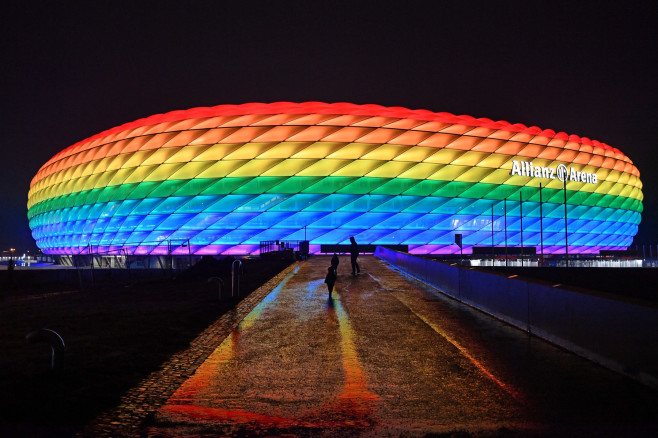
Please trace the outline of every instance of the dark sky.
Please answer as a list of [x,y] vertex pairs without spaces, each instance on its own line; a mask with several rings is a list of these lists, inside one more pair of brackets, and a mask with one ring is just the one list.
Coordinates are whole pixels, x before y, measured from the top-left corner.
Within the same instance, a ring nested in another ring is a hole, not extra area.
[[0,128],[2,147],[0,249],[35,247],[25,218],[29,182],[41,165],[63,148],[103,130],[153,114],[194,107],[251,102],[310,101],[370,103],[463,114],[537,126],[596,139],[618,148],[636,162],[644,185],[645,210],[636,243],[657,243],[658,203],[658,159],[654,149],[658,135],[657,15],[649,2],[481,2],[415,1],[199,2],[102,2],[28,2],[11,0],[0,5]]

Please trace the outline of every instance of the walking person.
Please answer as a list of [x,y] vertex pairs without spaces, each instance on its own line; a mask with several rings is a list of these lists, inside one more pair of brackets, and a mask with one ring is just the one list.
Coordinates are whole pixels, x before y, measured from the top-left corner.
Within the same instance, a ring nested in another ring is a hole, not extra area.
[[334,269],[337,276],[337,268],[339,264],[339,259],[336,253],[335,252],[331,260],[331,265]]
[[329,299],[332,299],[332,293],[336,280],[337,276],[336,271],[333,266],[328,267],[328,271],[324,281],[327,285],[328,290],[329,294]]
[[360,268],[358,264],[357,260],[359,253],[359,249],[354,237],[352,235],[350,238],[351,243],[350,248],[350,252],[352,271],[352,275],[356,275],[356,274],[360,273]]

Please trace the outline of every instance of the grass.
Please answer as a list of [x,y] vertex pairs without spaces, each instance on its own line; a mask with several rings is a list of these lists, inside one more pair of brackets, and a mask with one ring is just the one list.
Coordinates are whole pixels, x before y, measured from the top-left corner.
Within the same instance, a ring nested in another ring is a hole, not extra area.
[[[229,265],[216,263],[209,269],[193,269],[178,278],[134,284],[103,284],[82,292],[74,290],[53,292],[47,289],[23,290],[13,287],[0,303],[0,436],[72,436],[97,415],[119,403],[121,395],[165,362],[172,354],[185,348],[205,328],[235,304],[229,299],[219,300],[217,284],[206,281],[212,275],[220,276],[230,286]],[[244,261],[243,293],[251,292],[288,265],[287,261],[249,259]],[[41,328],[49,328],[58,332],[67,344],[63,365],[59,370],[50,370],[50,349],[45,343],[29,344],[25,339],[26,334]]]

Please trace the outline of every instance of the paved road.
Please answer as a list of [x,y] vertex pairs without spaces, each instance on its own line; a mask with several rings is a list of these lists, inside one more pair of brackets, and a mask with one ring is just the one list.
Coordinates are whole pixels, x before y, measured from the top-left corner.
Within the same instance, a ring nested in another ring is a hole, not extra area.
[[330,258],[315,256],[290,275],[257,306],[159,410],[142,432],[162,436],[199,435],[253,435],[282,434],[306,435],[423,436],[427,434],[447,434],[487,436],[658,436],[658,393],[572,355],[447,298],[433,290],[394,271],[378,259],[361,256],[361,275],[349,275],[349,257],[341,257],[338,282],[331,301],[323,281]]

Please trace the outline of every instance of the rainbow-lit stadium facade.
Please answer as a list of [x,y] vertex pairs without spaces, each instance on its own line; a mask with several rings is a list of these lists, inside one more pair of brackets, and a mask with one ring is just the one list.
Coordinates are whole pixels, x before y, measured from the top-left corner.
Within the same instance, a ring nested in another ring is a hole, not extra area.
[[519,124],[396,107],[308,102],[230,105],[176,111],[141,119],[101,133],[68,147],[49,160],[33,178],[28,198],[28,215],[34,238],[45,254],[115,253],[132,254],[241,254],[258,253],[261,240],[309,240],[311,253],[319,251],[321,244],[348,243],[351,235],[361,244],[407,244],[411,253],[432,254],[460,253],[454,234],[462,234],[464,254],[477,246],[542,246],[544,253],[565,253],[567,240],[569,253],[596,253],[604,249],[626,249],[636,234],[642,211],[642,186],[636,166],[620,151],[597,141]]

